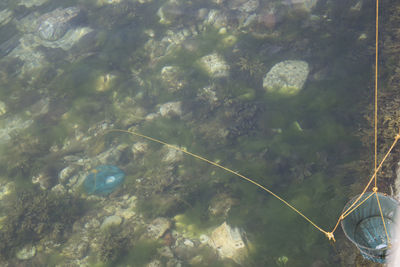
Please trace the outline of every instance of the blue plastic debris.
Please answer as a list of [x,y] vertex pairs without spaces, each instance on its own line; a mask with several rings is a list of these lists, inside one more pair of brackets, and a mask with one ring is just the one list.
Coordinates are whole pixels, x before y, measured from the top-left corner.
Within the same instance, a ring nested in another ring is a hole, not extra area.
[[88,194],[103,195],[108,195],[118,187],[122,182],[126,174],[119,168],[115,166],[111,165],[100,165],[93,169],[92,169],[90,173],[86,178],[84,182],[84,188]]
[[[366,192],[357,203],[364,202],[360,206],[347,216],[345,218],[341,223],[343,229],[348,239],[356,245],[365,259],[380,263],[385,263],[387,254],[389,254],[390,243],[387,241],[393,240],[396,224],[395,220],[399,203],[394,198],[377,193],[377,196],[372,196],[367,199],[367,198],[371,193]],[[348,202],[344,209],[345,211],[355,201],[358,195]],[[378,196],[385,224],[384,227],[377,199]]]

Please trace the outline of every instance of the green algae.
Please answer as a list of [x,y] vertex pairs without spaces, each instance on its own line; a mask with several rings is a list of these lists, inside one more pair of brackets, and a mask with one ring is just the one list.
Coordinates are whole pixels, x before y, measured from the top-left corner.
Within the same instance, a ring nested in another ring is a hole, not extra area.
[[226,97],[231,97],[240,101],[246,102],[247,101],[254,101],[256,96],[256,91],[254,88],[248,87],[248,84],[243,82],[238,82],[234,81],[236,82],[228,82],[228,84],[222,88],[221,87],[222,94]]
[[158,139],[166,141],[167,139],[169,144],[174,144],[178,146],[182,146],[187,147],[191,146],[194,142],[193,130],[178,118],[158,118],[149,123],[144,125],[142,129],[143,133]]
[[209,201],[206,201],[206,197],[202,200],[198,200],[188,209],[184,213],[180,214],[174,216],[176,230],[182,234],[186,237],[191,238],[199,238],[201,234],[205,234],[209,233],[212,228],[222,223],[224,218],[221,216],[209,216]]
[[141,240],[134,243],[134,247],[130,249],[122,256],[114,262],[108,264],[102,265],[105,267],[117,266],[115,267],[123,266],[134,263],[138,266],[144,266],[150,262],[153,258],[157,256],[157,249],[163,245],[158,241],[146,240]]
[[0,234],[0,254],[2,259],[8,259],[13,256],[16,250],[25,244],[39,241],[48,234],[55,230],[55,225],[62,224],[62,229],[68,229],[76,219],[84,213],[85,209],[83,205],[84,202],[80,199],[69,196],[59,196],[52,193],[43,192],[31,190],[17,191],[8,201],[5,205],[8,212],[8,216],[4,222]]

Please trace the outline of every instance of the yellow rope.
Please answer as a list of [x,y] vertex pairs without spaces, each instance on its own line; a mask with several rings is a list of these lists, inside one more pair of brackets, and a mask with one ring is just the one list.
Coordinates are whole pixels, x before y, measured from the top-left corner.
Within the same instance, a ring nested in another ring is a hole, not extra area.
[[241,174],[219,164],[203,157],[178,147],[148,136],[142,134],[127,130],[117,129],[112,129],[107,132],[120,132],[127,133],[144,138],[145,139],[153,141],[171,148],[184,153],[215,166],[226,171],[235,175],[255,185],[263,190],[267,192],[282,202],[302,217],[312,225],[327,236],[329,233],[325,231],[317,225],[311,220],[306,216],[285,200],[267,188],[258,183],[251,179]]
[[[375,149],[374,154],[375,161],[374,165],[375,173],[377,173],[376,167],[377,165],[377,132],[378,110],[378,69],[379,35],[379,0],[376,0],[376,18],[375,41],[375,96],[374,119],[374,138],[375,140],[374,145]],[[377,191],[377,175],[375,175],[375,183],[374,192],[375,192],[380,214],[384,228],[387,241],[387,244],[390,245],[390,241],[385,222],[380,203]]]
[[[373,195],[374,195],[375,192],[373,192],[358,204],[350,210],[347,209],[347,212],[344,212],[341,217],[342,217],[342,219],[346,218],[349,215],[356,209],[360,206],[366,201]],[[356,203],[355,201],[354,203]]]
[[[375,91],[374,89],[375,93],[374,118],[374,169],[376,172],[377,162],[377,124],[378,114],[377,116],[378,110],[378,46],[379,26],[379,0],[376,0],[376,16],[375,43]],[[377,180],[375,177],[375,187],[377,187]]]

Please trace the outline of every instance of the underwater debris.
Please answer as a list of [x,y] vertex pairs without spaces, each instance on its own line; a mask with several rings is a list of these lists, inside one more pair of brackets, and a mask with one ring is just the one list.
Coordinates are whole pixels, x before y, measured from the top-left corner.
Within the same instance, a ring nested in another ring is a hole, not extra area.
[[243,240],[241,231],[237,228],[233,228],[225,222],[218,227],[212,232],[211,237],[209,241],[209,245],[217,250],[221,258],[228,258],[233,259],[236,263],[241,264],[247,255],[247,251],[244,239]]
[[115,166],[111,165],[101,165],[90,171],[92,172],[85,178],[84,184],[84,188],[88,194],[102,195],[104,196],[109,194],[115,190],[122,182],[124,180],[125,174],[122,170]]

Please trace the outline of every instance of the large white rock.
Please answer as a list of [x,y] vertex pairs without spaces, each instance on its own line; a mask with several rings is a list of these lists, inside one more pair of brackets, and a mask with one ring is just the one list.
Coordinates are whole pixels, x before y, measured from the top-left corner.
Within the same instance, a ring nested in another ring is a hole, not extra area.
[[212,233],[210,238],[208,242],[210,246],[217,250],[218,253],[221,258],[229,258],[240,264],[242,263],[245,257],[247,257],[247,248],[245,243],[242,237],[241,232],[238,228],[233,228],[229,226],[225,221],[224,223],[215,229]]
[[294,95],[298,93],[303,87],[307,79],[309,72],[309,67],[307,62],[298,60],[288,60],[275,64],[271,69],[266,75],[263,80],[263,88],[269,92],[277,93],[283,95]]

